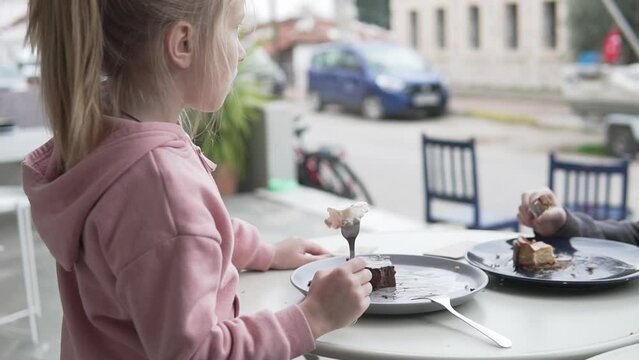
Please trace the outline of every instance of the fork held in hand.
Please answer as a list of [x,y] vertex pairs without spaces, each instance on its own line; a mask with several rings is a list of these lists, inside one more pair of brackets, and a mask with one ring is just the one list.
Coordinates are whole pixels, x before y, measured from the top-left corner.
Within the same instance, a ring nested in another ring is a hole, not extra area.
[[350,253],[349,260],[355,258],[355,241],[359,233],[360,227],[360,221],[354,221],[353,223],[342,226],[341,231],[344,238],[348,241]]

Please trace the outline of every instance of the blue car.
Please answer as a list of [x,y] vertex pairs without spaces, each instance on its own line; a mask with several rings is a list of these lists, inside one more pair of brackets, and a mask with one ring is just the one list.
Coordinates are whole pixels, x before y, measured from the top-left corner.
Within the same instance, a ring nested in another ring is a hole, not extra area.
[[325,104],[332,103],[359,110],[366,118],[377,119],[392,116],[427,112],[434,115],[440,115],[446,112],[449,93],[439,74],[430,68],[427,62],[413,49],[397,44],[381,42],[366,42],[350,44],[330,44],[321,46],[313,56],[309,76],[309,94],[312,107],[318,111],[322,110]]

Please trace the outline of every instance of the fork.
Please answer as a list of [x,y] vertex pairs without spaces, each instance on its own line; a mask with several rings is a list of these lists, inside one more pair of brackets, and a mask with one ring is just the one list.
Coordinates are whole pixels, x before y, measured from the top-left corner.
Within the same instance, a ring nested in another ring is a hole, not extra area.
[[341,228],[341,233],[346,240],[348,241],[350,254],[349,260],[355,258],[355,241],[359,233],[360,227],[360,221],[353,221],[353,223],[344,225]]
[[425,298],[430,300],[441,305],[454,315],[474,328],[489,338],[501,347],[506,348],[510,348],[512,345],[512,341],[509,339],[473,321],[456,311],[452,306],[450,302],[450,297],[443,295],[426,296]]

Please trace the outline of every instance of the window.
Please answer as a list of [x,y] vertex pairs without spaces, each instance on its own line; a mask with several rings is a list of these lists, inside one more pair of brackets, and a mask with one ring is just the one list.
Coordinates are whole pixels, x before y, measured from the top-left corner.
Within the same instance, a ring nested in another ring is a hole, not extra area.
[[546,47],[552,49],[556,48],[557,44],[557,24],[556,1],[547,1],[543,3],[544,28],[543,26],[544,35],[544,43]]
[[471,48],[476,49],[480,48],[480,16],[479,7],[475,5],[470,7],[469,16],[469,39]]
[[346,51],[345,51],[340,54],[340,57],[338,63],[338,67],[349,70],[357,71],[361,70],[361,66],[358,60],[354,54],[350,52]]
[[409,20],[410,28],[410,43],[412,47],[417,49],[419,46],[419,17],[417,11],[414,10],[410,12],[410,22]]
[[326,51],[315,56],[312,61],[315,67],[324,69],[327,68],[333,68],[337,67],[340,59],[340,51],[333,49],[331,49]]
[[516,49],[518,46],[518,9],[516,4],[512,3],[510,4],[506,4],[506,46],[511,49]]
[[417,72],[421,73],[430,71],[429,65],[418,52],[411,48],[403,46],[383,45],[377,45],[375,46],[367,46],[361,48],[362,54],[364,58],[374,72],[406,73]]
[[[364,23],[375,24],[380,26],[386,29],[390,29],[390,0],[356,0],[356,4],[358,13],[358,19]],[[325,2],[325,0],[317,2]],[[281,2],[285,4],[285,1]]]
[[443,8],[439,8],[436,12],[436,28],[437,44],[440,49],[444,49],[446,46],[446,23],[445,12]]
[[322,53],[323,54],[318,54],[313,57],[312,62],[313,67],[320,68],[321,68],[325,67],[326,57],[326,55]]

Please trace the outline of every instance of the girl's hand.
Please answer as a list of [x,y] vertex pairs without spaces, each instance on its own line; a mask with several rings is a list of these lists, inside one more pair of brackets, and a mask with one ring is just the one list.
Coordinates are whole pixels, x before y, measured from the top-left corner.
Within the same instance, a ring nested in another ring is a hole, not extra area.
[[[518,218],[521,224],[533,228],[534,231],[543,236],[548,237],[552,236],[567,222],[567,215],[565,210],[561,205],[552,191],[546,187],[538,190],[522,193],[521,202],[519,209]],[[536,217],[530,209],[531,204],[540,198],[544,203],[550,204],[550,207]]]
[[293,269],[310,262],[331,256],[331,254],[324,248],[317,244],[301,238],[288,238],[275,244],[275,256],[271,268],[274,269]]
[[361,258],[354,258],[341,266],[329,271],[317,271],[312,280],[308,295],[299,305],[307,320],[315,338],[331,331],[351,324],[361,316],[370,304],[370,295],[372,288],[370,281],[372,277],[371,271],[365,268],[366,262]]

